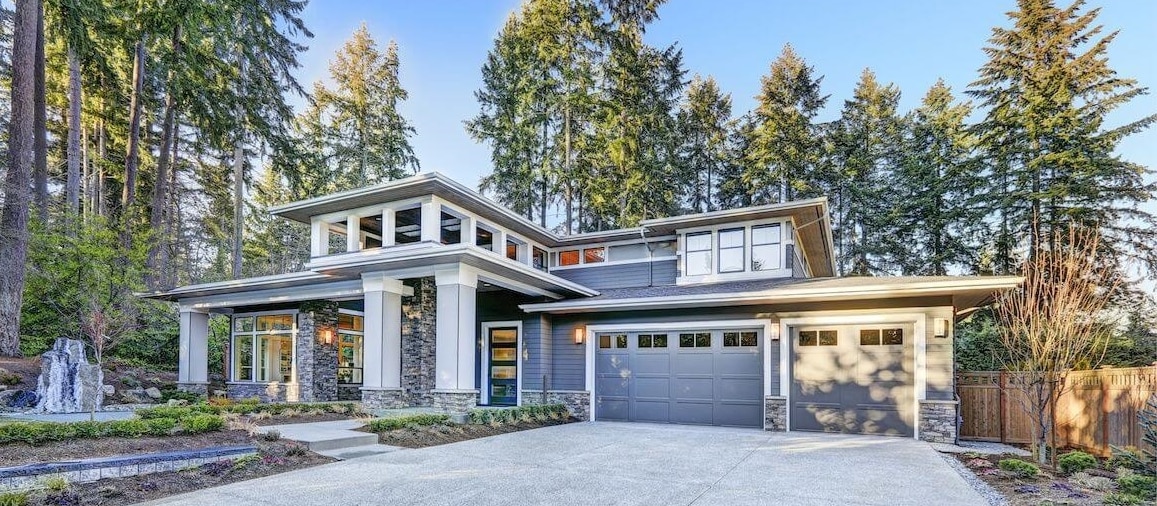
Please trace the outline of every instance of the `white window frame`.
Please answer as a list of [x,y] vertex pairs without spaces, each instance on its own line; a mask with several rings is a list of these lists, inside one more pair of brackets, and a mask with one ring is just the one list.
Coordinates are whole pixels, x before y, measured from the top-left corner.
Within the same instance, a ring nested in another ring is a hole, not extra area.
[[[716,252],[715,271],[721,274],[744,272],[748,270],[747,262],[750,250],[750,246],[749,241],[751,233],[751,227],[734,227],[732,228],[721,228],[715,234],[717,239]],[[739,249],[741,257],[738,270],[730,270],[724,271],[722,263],[724,250],[734,250]],[[729,232],[738,232],[742,243],[739,247],[732,246],[724,248],[723,243],[723,234]]]
[[[795,245],[794,236],[795,231],[791,224],[791,217],[778,218],[719,224],[710,226],[697,227],[677,230],[678,237],[679,275],[676,279],[677,285],[790,277],[793,271],[787,260],[788,245]],[[780,228],[780,242],[781,268],[756,271],[752,269],[752,228],[758,226],[778,224]],[[687,236],[710,231],[712,238],[712,269],[710,273],[699,275],[688,275],[687,270],[687,260],[689,252],[687,248]],[[744,229],[744,257],[743,270],[724,272],[720,272],[720,245],[719,234],[722,230]]]
[[335,328],[338,351],[338,369],[341,369],[341,334],[344,332],[354,335],[358,335],[362,337],[362,349],[361,354],[362,360],[362,364],[363,382],[359,383],[344,383],[338,382],[339,386],[346,385],[344,386],[360,385],[364,385],[364,373],[366,360],[365,353],[365,312],[348,309],[339,309],[338,313],[353,316],[361,317],[363,320],[363,331],[349,330],[340,330],[335,324]]
[[[717,232],[714,228],[707,230],[691,231],[682,235],[682,244],[681,251],[684,253],[681,259],[681,274],[686,277],[692,277],[709,276],[718,271],[714,259],[709,258],[708,265],[709,272],[705,274],[689,274],[689,263],[691,253],[700,253],[704,251],[713,256],[718,257],[716,252],[717,238]],[[707,249],[688,250],[689,238],[693,236],[706,236],[708,239],[708,245]]]
[[[254,312],[235,313],[230,317],[229,347],[229,383],[246,384],[282,384],[278,381],[258,381],[254,379],[257,374],[257,364],[258,336],[282,333],[286,331],[268,331],[260,332],[256,330],[256,317],[276,315],[278,316],[287,315],[292,317],[293,326],[289,333],[291,337],[292,356],[290,374],[291,380],[288,384],[297,384],[297,359],[298,321],[299,309]],[[236,350],[233,344],[235,340],[235,318],[254,317],[254,331],[243,333],[249,335],[251,339],[252,361],[250,379],[240,380],[236,379]]]

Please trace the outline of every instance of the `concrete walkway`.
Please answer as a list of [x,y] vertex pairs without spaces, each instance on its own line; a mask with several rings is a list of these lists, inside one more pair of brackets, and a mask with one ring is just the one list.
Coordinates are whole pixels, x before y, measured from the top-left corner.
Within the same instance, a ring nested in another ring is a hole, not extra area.
[[797,433],[771,433],[749,429],[597,422],[568,424],[417,450],[400,451],[321,466],[163,499],[153,504],[189,505],[404,504],[412,505],[479,504],[623,504],[628,505],[845,504],[981,506],[987,503],[925,442],[896,438]]
[[261,433],[277,432],[281,438],[304,443],[311,451],[342,460],[365,457],[399,450],[402,448],[378,444],[378,434],[356,431],[365,424],[357,420],[340,420],[336,421],[273,425],[261,427]]

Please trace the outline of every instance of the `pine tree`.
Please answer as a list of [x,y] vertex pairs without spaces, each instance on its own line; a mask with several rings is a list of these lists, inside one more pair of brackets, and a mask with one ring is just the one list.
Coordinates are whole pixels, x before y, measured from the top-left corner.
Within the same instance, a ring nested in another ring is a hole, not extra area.
[[680,179],[685,185],[681,191],[685,196],[691,212],[704,212],[716,210],[714,191],[729,160],[728,141],[731,134],[731,99],[729,94],[723,94],[713,77],[702,78],[696,75],[687,88],[684,99],[678,114],[678,132],[682,142],[680,149]]
[[886,273],[895,267],[887,262],[889,223],[893,209],[893,193],[887,188],[891,172],[900,160],[903,125],[897,111],[900,92],[894,84],[880,85],[871,69],[864,69],[852,99],[845,102],[841,117],[835,126],[832,138],[828,187],[832,190],[838,268],[841,275],[876,275]]
[[756,122],[746,154],[748,169],[743,175],[743,183],[749,187],[755,204],[763,204],[819,196],[824,192],[818,172],[823,152],[823,146],[815,119],[829,97],[820,93],[821,77],[813,78],[814,69],[798,56],[790,44],[784,46],[782,53],[771,65],[768,75],[761,78],[761,91],[757,96],[758,104],[753,113]]
[[[995,27],[985,51],[989,57],[969,91],[988,110],[983,121],[978,125],[991,185],[988,208],[996,217],[995,262],[999,273],[1013,273],[1023,256],[1033,257],[1042,248],[1057,248],[1052,242],[1071,224],[1099,228],[1106,261],[1122,263],[1131,258],[1141,262],[1151,276],[1157,274],[1157,219],[1137,205],[1152,199],[1157,185],[1144,181],[1149,169],[1114,154],[1122,139],[1144,129],[1157,120],[1157,113],[1114,128],[1106,125],[1107,114],[1148,91],[1132,79],[1119,77],[1108,64],[1107,51],[1118,32],[1104,33],[1103,26],[1095,24],[1099,9],[1082,12],[1085,0],[1078,0],[1064,8],[1058,8],[1053,0],[1019,0],[1017,10],[1010,13],[1012,27]],[[1027,243],[1027,253],[1015,247]]]
[[911,114],[902,162],[898,165],[890,188],[896,194],[895,217],[891,222],[893,233],[889,234],[892,258],[888,263],[899,267],[904,275],[946,275],[951,267],[968,267],[975,264],[973,240],[984,217],[975,202],[982,183],[975,157],[976,139],[965,123],[972,111],[970,103],[957,103],[949,87],[940,79],[926,94],[920,106]]

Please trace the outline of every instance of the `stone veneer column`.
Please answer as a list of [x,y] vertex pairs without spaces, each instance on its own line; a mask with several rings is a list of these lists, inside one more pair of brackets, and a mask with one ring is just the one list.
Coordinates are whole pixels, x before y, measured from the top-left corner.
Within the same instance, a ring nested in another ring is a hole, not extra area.
[[369,409],[397,408],[406,406],[406,397],[401,385],[402,356],[401,337],[401,298],[406,288],[400,280],[388,277],[380,273],[366,273],[362,275],[365,312],[363,350],[363,378],[362,395],[363,405]]
[[403,307],[402,348],[402,387],[406,394],[407,403],[412,406],[432,406],[431,392],[435,389],[436,355],[436,302],[437,286],[433,277],[417,278],[410,283],[414,295],[405,299]]
[[432,393],[433,406],[447,412],[464,412],[477,405],[478,393],[476,382],[475,352],[477,344],[476,325],[476,301],[477,271],[460,263],[457,268],[437,271],[435,275],[437,286],[436,316],[437,320],[436,337],[436,378],[435,389]]
[[179,329],[179,359],[178,386],[180,390],[201,394],[207,393],[208,385],[208,331],[209,313],[183,307],[180,312]]
[[764,430],[782,432],[787,430],[787,401],[786,397],[775,395],[777,396],[765,396],[764,403]]
[[[338,356],[337,327],[338,304],[332,301],[307,301],[300,305],[297,324],[297,332],[295,341],[296,361],[295,365],[297,385],[296,393],[290,391],[286,399],[290,401],[313,402],[338,400],[337,374]],[[320,337],[320,332],[323,328],[333,332],[333,340],[327,344]]]
[[918,402],[920,407],[918,427],[920,440],[932,442],[955,444],[957,440],[957,425],[958,419],[957,412],[958,400],[922,400]]

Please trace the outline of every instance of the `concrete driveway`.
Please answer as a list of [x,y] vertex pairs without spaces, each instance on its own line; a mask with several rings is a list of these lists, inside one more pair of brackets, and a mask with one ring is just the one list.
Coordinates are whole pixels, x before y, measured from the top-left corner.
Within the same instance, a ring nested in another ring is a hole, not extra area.
[[564,425],[417,450],[406,450],[340,462],[163,499],[153,504],[205,505],[392,504],[422,505],[461,504],[621,504],[690,505],[789,504],[983,505],[988,504],[925,443],[897,438],[798,433],[770,433],[757,430],[626,423],[594,422]]

